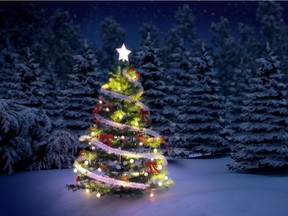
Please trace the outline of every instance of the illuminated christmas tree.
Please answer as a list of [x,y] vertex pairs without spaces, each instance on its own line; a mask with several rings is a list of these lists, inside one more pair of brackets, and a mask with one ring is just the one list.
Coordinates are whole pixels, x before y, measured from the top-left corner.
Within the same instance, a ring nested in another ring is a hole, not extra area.
[[121,48],[117,49],[119,56],[119,60],[124,61],[119,64],[117,69],[114,73],[110,72],[110,77],[108,82],[101,87],[99,100],[96,107],[93,111],[95,125],[90,128],[90,135],[85,135],[80,137],[80,141],[85,142],[85,149],[80,151],[80,156],[76,159],[74,172],[78,174],[76,178],[77,184],[68,185],[68,188],[73,190],[84,189],[90,193],[94,192],[97,197],[108,194],[140,194],[145,191],[149,192],[152,198],[156,188],[165,188],[174,183],[168,176],[166,159],[157,149],[166,140],[154,131],[145,128],[150,121],[149,117],[150,113],[148,107],[139,101],[143,92],[143,88],[139,81],[139,75],[132,66],[128,65],[128,56],[130,53],[123,44]]

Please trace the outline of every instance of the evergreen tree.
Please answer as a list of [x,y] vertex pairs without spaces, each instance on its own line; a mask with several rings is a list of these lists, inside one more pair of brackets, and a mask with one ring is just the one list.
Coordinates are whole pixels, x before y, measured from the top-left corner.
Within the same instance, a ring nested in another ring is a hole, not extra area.
[[241,44],[241,47],[243,51],[241,54],[242,54],[241,58],[242,58],[244,62],[247,62],[248,66],[254,71],[255,68],[255,71],[257,66],[254,60],[260,55],[263,50],[261,41],[256,33],[255,29],[251,26],[241,23],[239,23],[237,27],[237,31],[239,35],[239,39],[238,44]]
[[195,17],[193,16],[192,11],[189,5],[185,4],[178,8],[178,9],[175,14],[175,18],[177,23],[175,27],[173,28],[176,28],[181,39],[183,40],[184,46],[186,48],[190,51],[192,51],[195,45],[196,39],[195,21]]
[[[85,148],[80,153],[74,164],[75,167],[74,172],[79,173],[75,180],[79,183],[68,185],[68,188],[73,190],[84,189],[89,192],[95,193],[98,198],[103,195],[110,194],[128,195],[140,194],[144,191],[150,192],[150,197],[153,197],[156,189],[170,186],[174,182],[167,175],[167,162],[164,156],[157,151],[164,139],[156,132],[146,128],[149,115],[149,111],[148,107],[139,101],[143,92],[143,87],[138,81],[137,73],[134,68],[127,64],[119,64],[117,69],[114,73],[110,73],[109,81],[101,87],[101,99],[94,111],[94,119],[96,123],[91,129],[91,134],[79,137],[81,141],[85,142]],[[117,49],[120,55],[120,60],[128,61],[128,51],[123,44],[122,48]]]
[[169,145],[173,144],[173,135],[176,131],[176,124],[172,121],[175,121],[177,112],[173,107],[173,103],[175,103],[175,98],[171,94],[172,86],[167,86],[163,80],[164,76],[164,70],[161,62],[158,56],[158,50],[155,48],[149,33],[148,32],[146,39],[141,47],[141,51],[138,52],[138,59],[140,66],[138,70],[141,75],[142,82],[144,90],[144,99],[146,103],[149,107],[151,111],[151,117],[152,123],[167,140],[167,142]]
[[233,73],[231,73],[241,60],[242,52],[241,48],[237,44],[235,38],[231,34],[229,28],[229,19],[222,17],[218,23],[211,23],[212,38],[212,42],[214,46],[214,52],[213,57],[215,61],[215,67],[219,70],[218,77],[220,81],[222,86],[221,90],[225,96],[230,96],[231,92],[229,91]]
[[182,5],[184,6],[179,7],[175,14],[176,23],[167,36],[166,35],[165,42],[165,46],[162,53],[163,57],[164,64],[166,68],[169,68],[173,63],[177,62],[173,57],[174,53],[177,53],[177,50],[181,42],[182,44],[182,48],[185,48],[185,53],[186,51],[191,53],[195,48],[199,42],[196,38],[195,21],[195,17],[193,16],[191,8],[186,4]]
[[182,127],[180,128],[182,141],[177,145],[194,153],[209,154],[223,154],[228,152],[228,148],[227,133],[224,128],[224,121],[223,116],[225,111],[224,106],[224,98],[219,93],[219,83],[215,79],[216,74],[213,67],[213,59],[203,50],[199,57],[192,58],[193,65],[192,76],[189,81],[190,87],[182,90],[186,95],[186,100],[181,103],[183,105],[179,119],[182,123]]
[[163,60],[164,64],[164,67],[168,69],[173,67],[176,61],[175,60],[173,56],[175,52],[176,53],[180,43],[181,43],[181,40],[178,32],[177,29],[173,28],[165,38],[165,46],[161,51],[161,56]]
[[249,64],[247,63],[242,59],[238,67],[234,69],[233,74],[232,80],[230,86],[230,92],[232,93],[230,97],[229,98],[229,105],[228,103],[229,111],[227,115],[226,113],[226,118],[227,118],[231,121],[230,126],[230,128],[234,130],[240,120],[241,111],[242,103],[244,99],[244,94],[248,92],[249,88],[249,81],[252,76],[252,72],[249,68]]
[[80,55],[75,55],[74,58],[76,62],[73,69],[73,73],[68,75],[68,89],[62,91],[61,102],[63,120],[59,123],[66,129],[71,130],[75,133],[79,133],[83,130],[87,129],[89,125],[89,120],[92,115],[92,111],[95,106],[95,99],[98,95],[98,91],[100,84],[98,77],[99,73],[97,67],[98,67],[97,62],[95,55],[91,52],[90,48],[87,43],[85,43]]
[[45,97],[44,93],[40,89],[42,85],[38,78],[40,71],[39,64],[34,62],[34,60],[31,54],[29,48],[23,56],[23,62],[16,64],[17,72],[16,83],[12,86],[12,90],[9,91],[9,97],[12,102],[21,105],[28,107],[42,108],[45,103],[44,97]]
[[150,37],[152,42],[153,42],[154,46],[156,46],[157,47],[159,43],[159,29],[154,25],[150,23],[144,23],[140,28],[140,44],[143,45],[145,43],[148,33],[150,33]]
[[283,9],[280,3],[279,2],[271,1],[259,1],[258,6],[256,14],[257,19],[261,25],[261,31],[267,41],[274,47],[280,48],[286,40],[286,37],[282,34],[285,34],[287,30],[286,31],[287,26],[285,24],[283,17]]
[[[256,17],[261,26],[261,31],[263,38],[264,36],[264,41],[268,41],[273,48],[273,49],[278,56],[281,63],[281,67],[284,71],[288,71],[288,57],[287,53],[288,45],[287,38],[286,36],[288,32],[288,27],[285,22],[283,15],[284,10],[280,2],[274,1],[262,1],[258,3],[258,7],[256,13]],[[288,78],[286,74],[284,78],[286,83]],[[265,50],[265,46],[263,46],[261,51]],[[266,44],[262,42],[262,44]],[[257,57],[260,55],[256,56]]]
[[258,65],[257,76],[251,79],[251,84],[249,93],[246,94],[243,103],[243,112],[241,122],[239,129],[235,135],[234,139],[236,146],[235,151],[230,155],[235,161],[235,163],[228,165],[229,169],[233,169],[239,171],[246,171],[264,168],[274,168],[288,166],[288,149],[287,142],[288,138],[287,127],[288,121],[287,117],[288,113],[287,105],[286,92],[285,90],[286,86],[282,81],[283,75],[279,68],[280,62],[277,57],[273,53],[267,45],[267,51],[264,58],[257,59]]
[[18,56],[16,53],[12,52],[5,47],[1,47],[3,48],[0,50],[0,98],[7,98],[7,94],[9,90],[13,84],[13,76],[14,78],[16,73],[15,68],[15,64],[17,60]]
[[100,61],[101,65],[101,68],[106,69],[111,69],[115,66],[114,65],[116,58],[115,47],[119,47],[118,46],[123,43],[126,32],[125,31],[120,25],[119,23],[115,21],[112,17],[107,17],[101,22],[101,26],[100,35],[102,40],[103,46],[103,50]]
[[80,36],[79,30],[79,26],[74,25],[73,21],[68,12],[61,9],[57,9],[49,19],[50,27],[48,30],[50,33],[48,40],[47,56],[51,59],[47,64],[48,69],[52,70],[56,75],[55,81],[59,81],[55,85],[62,87],[67,87],[63,84],[67,83],[67,76],[71,71],[73,67],[73,55],[76,55],[80,51],[82,43]]

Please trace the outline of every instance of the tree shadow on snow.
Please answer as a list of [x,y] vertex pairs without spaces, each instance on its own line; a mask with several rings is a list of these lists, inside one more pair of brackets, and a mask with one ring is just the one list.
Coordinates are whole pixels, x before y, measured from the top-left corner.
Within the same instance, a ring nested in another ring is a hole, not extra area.
[[248,170],[245,172],[243,172],[243,173],[255,175],[267,176],[280,177],[288,177],[288,166],[286,167],[277,168],[269,167],[261,168]]

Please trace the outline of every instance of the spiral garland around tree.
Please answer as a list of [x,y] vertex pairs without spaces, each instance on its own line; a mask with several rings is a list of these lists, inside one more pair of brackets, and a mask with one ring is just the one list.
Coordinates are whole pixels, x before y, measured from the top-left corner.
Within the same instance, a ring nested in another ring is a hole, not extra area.
[[100,91],[101,95],[96,107],[93,111],[93,117],[91,120],[95,123],[90,129],[91,133],[80,137],[80,141],[85,142],[85,149],[80,151],[80,155],[74,163],[74,172],[78,174],[76,178],[76,183],[68,185],[68,188],[73,190],[84,189],[90,193],[95,193],[98,198],[107,194],[140,194],[146,190],[152,198],[157,188],[166,188],[174,183],[168,176],[167,165],[167,161],[163,154],[157,150],[166,140],[156,132],[146,128],[150,120],[149,116],[150,112],[148,107],[139,101],[143,92],[143,88],[139,81],[139,75],[133,67],[128,64],[128,56],[131,51],[127,50],[123,43],[122,47],[117,49],[119,56],[119,60],[123,61],[118,67],[115,73],[109,72],[110,77],[108,82],[101,87]]

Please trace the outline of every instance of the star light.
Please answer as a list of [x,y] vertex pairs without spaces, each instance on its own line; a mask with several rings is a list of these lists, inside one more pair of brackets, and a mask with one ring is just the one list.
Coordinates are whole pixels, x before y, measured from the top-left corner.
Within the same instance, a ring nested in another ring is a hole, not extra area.
[[116,48],[116,49],[119,54],[119,59],[117,60],[122,60],[123,62],[128,61],[128,56],[131,52],[131,51],[126,49],[124,42],[121,48]]

